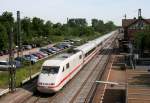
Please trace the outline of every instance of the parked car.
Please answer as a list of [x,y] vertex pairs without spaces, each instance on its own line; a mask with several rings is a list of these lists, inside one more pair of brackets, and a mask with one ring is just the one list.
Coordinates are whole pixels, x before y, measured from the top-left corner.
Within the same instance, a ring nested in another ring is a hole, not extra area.
[[[3,71],[7,71],[9,69],[10,65],[8,61],[0,61],[0,70]],[[22,62],[16,61],[11,62],[13,63],[13,67],[16,68],[20,68],[22,66],[21,63]]]
[[14,64],[16,68],[18,68],[22,67],[22,65],[20,61],[13,61],[13,65]]
[[33,48],[32,47],[31,45],[23,45],[23,47],[25,50],[29,50]]
[[32,64],[36,63],[38,61],[36,57],[35,59],[35,56],[31,55],[24,55],[24,58],[27,60],[31,61]]
[[45,53],[49,55],[52,54],[47,50],[49,49],[44,48],[40,48],[40,51]]
[[9,63],[6,61],[0,61],[0,70],[3,71],[7,71],[9,67]]
[[42,58],[46,57],[38,52],[34,53]]
[[39,58],[37,59],[41,59],[43,57],[40,55],[35,53],[31,54],[35,56]]
[[63,45],[67,47],[68,48],[72,47],[73,46],[69,43],[63,42],[59,45]]
[[64,44],[58,44],[65,49],[69,47],[68,46]]
[[50,47],[51,49],[57,52],[61,50],[55,47]]
[[63,41],[71,44],[74,44],[74,42],[70,40],[65,40]]
[[16,57],[15,60],[17,61],[22,62],[29,61],[27,60],[23,57]]
[[26,62],[31,62],[33,64],[38,61],[35,59],[30,58],[26,57],[22,56],[24,57],[16,57],[15,60],[21,62],[23,64]]
[[51,49],[52,48],[47,48],[49,52],[53,54],[54,53],[55,53],[57,52]]
[[65,46],[63,46],[58,44],[53,46],[61,50],[65,49]]
[[49,54],[39,51],[40,52],[37,52],[45,57],[49,56],[47,55]]

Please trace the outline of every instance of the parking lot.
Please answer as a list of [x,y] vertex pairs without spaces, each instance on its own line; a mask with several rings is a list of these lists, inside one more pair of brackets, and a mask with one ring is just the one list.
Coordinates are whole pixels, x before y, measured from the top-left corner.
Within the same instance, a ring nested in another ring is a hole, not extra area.
[[[21,53],[23,54],[22,57],[18,57],[16,51],[14,55],[14,60],[15,60],[13,64],[15,68],[19,68],[26,65],[28,63],[34,64],[40,60],[47,58],[50,55],[55,54],[67,48],[68,48],[72,47],[71,43],[67,42],[60,42],[62,43],[54,44],[50,44],[44,47],[38,48],[33,48],[29,46],[30,48],[23,49],[25,50]],[[0,66],[1,70],[0,68],[1,71],[5,71],[9,69],[8,68],[10,64],[8,61],[9,60],[9,56],[8,54],[6,55],[0,56]]]

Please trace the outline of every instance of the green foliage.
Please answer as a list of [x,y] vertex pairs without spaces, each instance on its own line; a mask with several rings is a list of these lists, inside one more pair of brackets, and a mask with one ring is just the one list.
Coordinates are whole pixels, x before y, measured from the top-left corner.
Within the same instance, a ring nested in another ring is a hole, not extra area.
[[7,48],[8,46],[8,37],[7,32],[5,28],[1,23],[0,26],[0,50],[3,50]]
[[[88,26],[86,19],[82,18],[70,19],[68,20],[67,24],[63,24],[59,23],[54,24],[50,21],[44,21],[43,19],[36,17],[31,18],[27,17],[25,17],[21,19],[21,30],[22,40],[23,44],[35,44],[39,46],[42,46],[48,44],[50,41],[57,42],[61,41],[66,38],[70,39],[78,37],[81,38],[94,38],[98,36],[100,35],[98,34],[103,34],[107,32],[111,31],[115,29],[115,26],[112,21],[105,23],[102,20],[92,19],[92,26]],[[9,48],[8,47],[7,42],[8,44],[8,37],[7,35],[9,34],[12,27],[14,28],[14,42],[17,43],[17,22],[15,21],[11,12],[5,12],[1,15],[0,16],[0,43],[1,41],[0,47],[1,45],[0,50],[5,49]]]
[[70,27],[76,27],[87,26],[87,24],[86,19],[78,18],[76,19],[69,19],[68,24]]
[[105,23],[101,20],[96,19],[92,19],[92,26],[94,29],[96,31],[100,33],[106,33],[115,29],[116,29],[116,27],[112,21],[107,21],[109,22]]
[[143,32],[139,32],[135,34],[135,42],[136,48],[144,50],[145,49],[150,49],[150,44],[149,46],[150,42],[150,32],[148,31],[141,31]]

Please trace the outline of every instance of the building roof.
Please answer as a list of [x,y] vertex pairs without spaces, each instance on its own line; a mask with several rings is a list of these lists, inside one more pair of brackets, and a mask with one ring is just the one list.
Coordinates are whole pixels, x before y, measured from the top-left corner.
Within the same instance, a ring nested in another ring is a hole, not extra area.
[[[138,19],[122,19],[122,24],[123,28],[126,27],[127,27],[137,22],[138,21],[140,20]],[[149,24],[150,24],[150,19],[141,19],[144,21]]]

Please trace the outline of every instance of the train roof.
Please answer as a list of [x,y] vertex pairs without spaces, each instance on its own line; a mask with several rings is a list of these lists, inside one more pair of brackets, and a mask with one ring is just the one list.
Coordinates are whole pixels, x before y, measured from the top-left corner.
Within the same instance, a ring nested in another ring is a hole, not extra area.
[[64,61],[62,60],[55,60],[51,59],[53,60],[46,60],[43,64],[42,66],[61,66],[59,64]]
[[53,59],[55,59],[58,60],[56,59],[60,60],[64,60],[68,58],[74,54],[72,53],[63,53],[58,55]]
[[97,45],[93,42],[89,42],[76,48],[75,49],[75,50],[79,50],[85,53],[86,53],[96,46]]
[[54,66],[60,66],[60,64],[64,62],[64,60],[68,58],[74,54],[72,53],[62,53],[64,54],[59,54],[59,55],[49,60],[46,60],[43,64],[43,66],[51,66],[49,65]]
[[76,48],[75,49],[75,50],[79,50],[83,52],[85,54],[91,50],[91,48],[94,48],[95,47],[103,41],[109,37],[113,34],[115,33],[113,32],[106,34],[94,40],[90,41],[87,43]]

